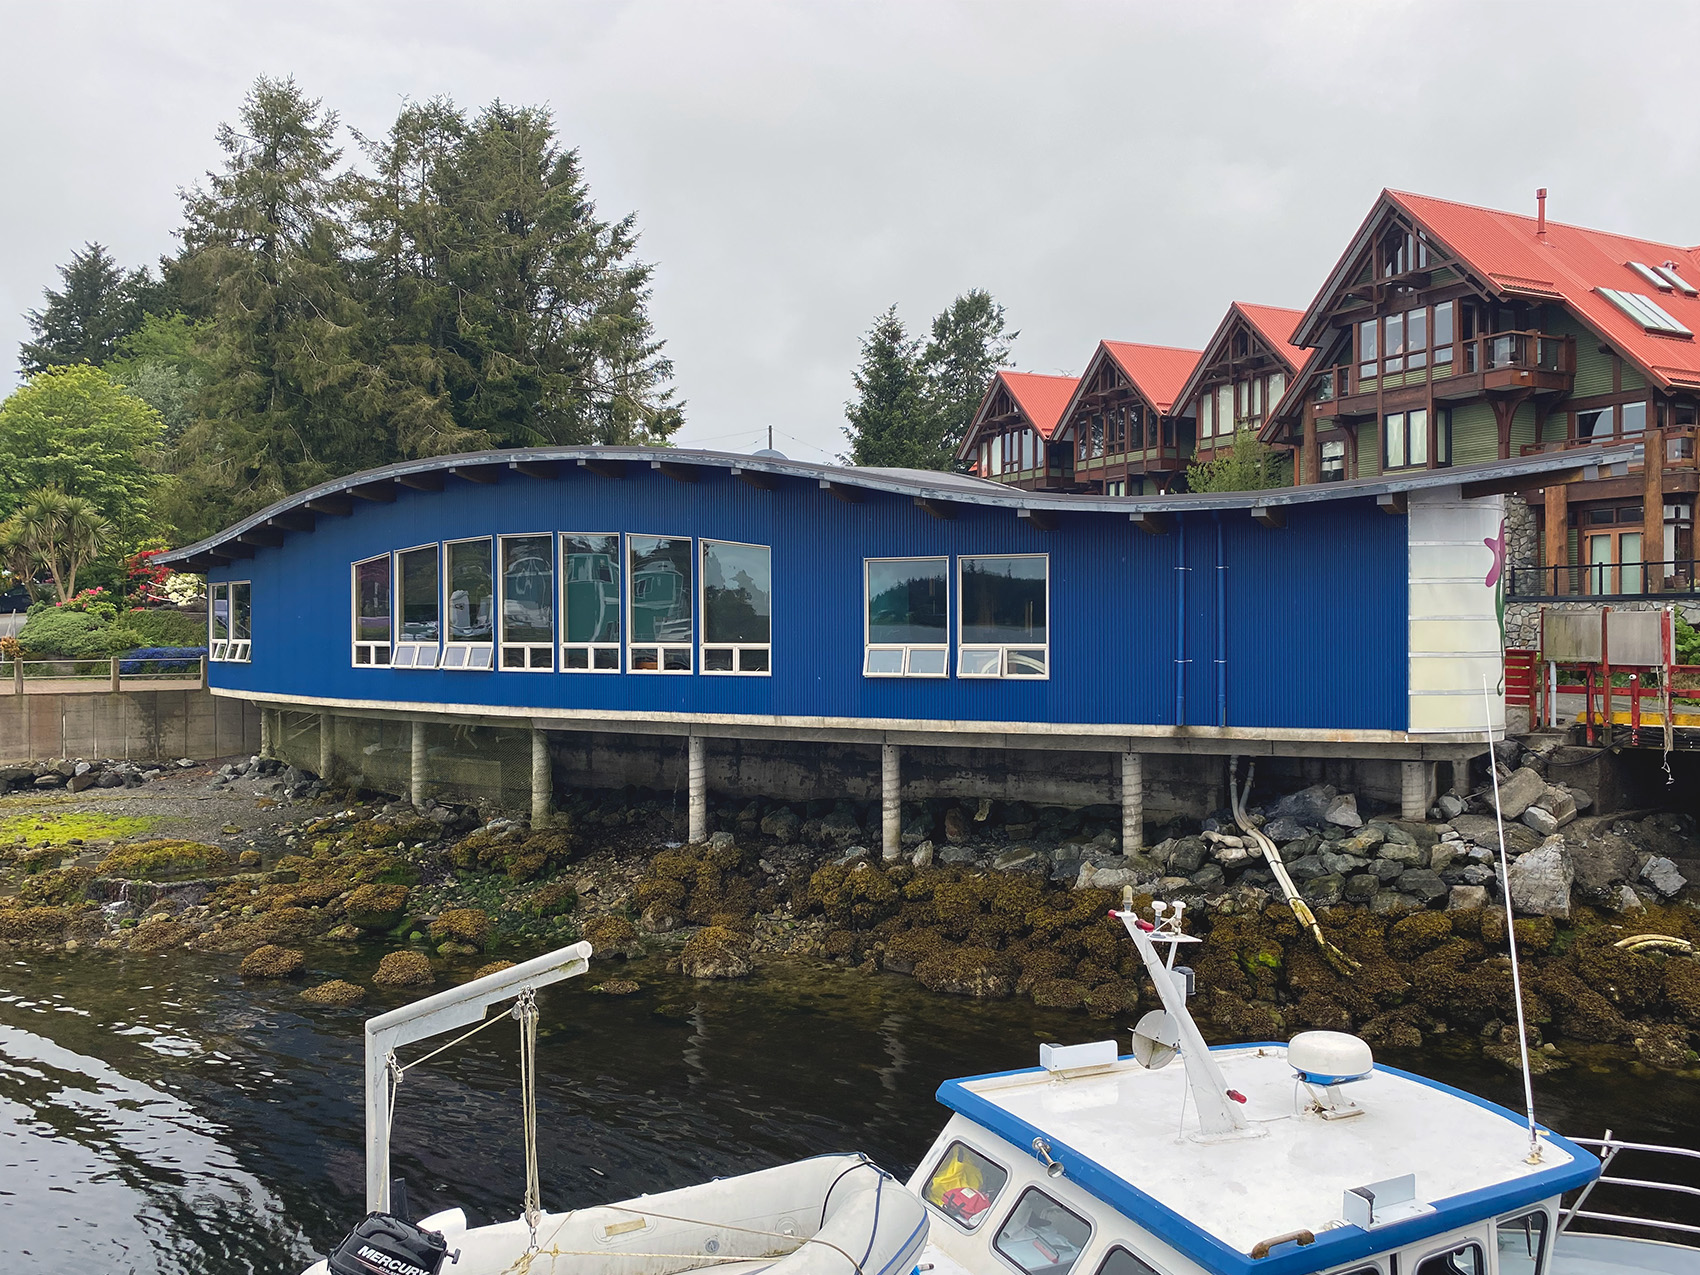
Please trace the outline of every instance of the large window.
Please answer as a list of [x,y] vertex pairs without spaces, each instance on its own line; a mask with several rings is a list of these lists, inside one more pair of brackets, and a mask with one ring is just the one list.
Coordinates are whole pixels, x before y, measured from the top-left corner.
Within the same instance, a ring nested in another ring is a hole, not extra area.
[[1431,307],[1421,307],[1360,322],[1358,326],[1359,375],[1364,378],[1426,368],[1430,363],[1442,367],[1453,362],[1454,302],[1448,301]]
[[628,535],[629,582],[628,669],[632,672],[663,673],[688,673],[692,672],[693,635],[692,601],[693,597],[692,544],[690,537],[664,537]]
[[1496,1221],[1496,1237],[1499,1275],[1542,1275],[1543,1270],[1549,1219],[1545,1210],[1537,1208]]
[[944,677],[948,669],[948,558],[940,558],[870,559],[865,562],[865,676]]
[[1066,1275],[1076,1263],[1091,1237],[1091,1226],[1088,1221],[1037,1188],[1029,1187],[1022,1193],[1010,1215],[994,1237],[995,1250],[1027,1275]]
[[434,544],[402,551],[397,554],[396,583],[398,595],[396,609],[398,621],[392,664],[396,667],[428,669],[436,667],[439,655],[441,598],[438,546]]
[[213,584],[209,586],[209,660],[220,662],[249,662],[251,657],[251,582],[242,581]]
[[502,536],[499,541],[502,568],[501,603],[500,668],[512,671],[551,671],[554,666],[554,608],[555,600],[552,534]]
[[591,535],[566,533],[561,536],[562,624],[561,670],[568,672],[618,672],[620,668],[621,604],[620,537],[616,534]]
[[953,1222],[969,1231],[976,1230],[987,1218],[1008,1180],[1008,1172],[978,1151],[959,1141],[953,1141],[947,1149],[929,1179],[924,1192],[924,1199]]
[[389,553],[378,557],[355,563],[353,567],[354,621],[353,632],[353,663],[357,666],[388,666],[391,662],[392,621],[391,558]]
[[444,669],[488,670],[493,667],[495,615],[492,539],[483,538],[451,542],[446,546],[447,626],[443,662]]
[[1388,470],[1412,467],[1426,467],[1428,462],[1428,413],[1425,408],[1403,413],[1390,413],[1384,417],[1383,440],[1383,468]]
[[767,674],[771,672],[771,578],[770,549],[766,546],[703,540],[701,544],[702,572],[702,672],[706,674]]
[[1043,677],[1048,675],[1048,558],[1044,555],[961,557],[958,594],[960,601],[958,675],[965,677]]

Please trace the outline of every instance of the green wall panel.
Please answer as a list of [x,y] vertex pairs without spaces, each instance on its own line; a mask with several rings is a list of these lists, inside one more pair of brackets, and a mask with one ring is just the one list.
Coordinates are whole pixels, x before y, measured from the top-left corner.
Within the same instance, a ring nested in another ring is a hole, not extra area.
[[1491,406],[1485,401],[1476,401],[1454,407],[1452,412],[1453,428],[1453,452],[1455,465],[1477,464],[1494,460],[1498,457],[1497,429]]

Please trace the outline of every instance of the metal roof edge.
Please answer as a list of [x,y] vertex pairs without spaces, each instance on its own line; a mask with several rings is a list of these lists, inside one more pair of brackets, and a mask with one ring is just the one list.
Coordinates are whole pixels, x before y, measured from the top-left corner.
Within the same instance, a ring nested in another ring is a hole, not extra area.
[[1088,514],[1125,515],[1138,512],[1204,512],[1326,502],[1476,482],[1502,480],[1583,467],[1614,465],[1632,460],[1636,445],[1625,443],[1553,452],[1478,465],[1332,483],[1225,493],[1187,493],[1130,497],[1101,497],[1033,492],[960,475],[939,472],[938,482],[914,480],[873,469],[718,452],[660,447],[562,446],[465,453],[398,462],[331,480],[278,501],[202,540],[160,555],[156,561],[172,566],[202,556],[312,501],[407,476],[464,468],[588,460],[620,460],[758,472],[853,487],[924,500],[1018,510],[1031,509]]

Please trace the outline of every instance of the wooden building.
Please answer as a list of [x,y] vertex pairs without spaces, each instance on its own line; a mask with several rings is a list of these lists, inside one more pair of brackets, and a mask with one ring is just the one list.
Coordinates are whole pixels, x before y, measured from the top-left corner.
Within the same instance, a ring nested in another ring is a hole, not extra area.
[[1073,468],[1065,449],[1060,449],[1053,441],[1057,426],[1078,382],[1076,377],[1007,371],[997,372],[957,453],[958,462],[968,464],[974,474],[1028,490],[1071,490]]
[[1261,433],[1273,410],[1307,366],[1314,352],[1292,344],[1291,338],[1302,312],[1285,308],[1236,302],[1231,305],[1178,395],[1186,414],[1194,419],[1196,438],[1192,459],[1209,461],[1231,446],[1236,430],[1249,429]]
[[1191,459],[1193,443],[1192,421],[1177,409],[1179,394],[1200,357],[1198,350],[1101,340],[1063,413],[1057,432],[1058,449],[1072,466],[1072,480],[1066,489],[1094,495],[1119,496],[1171,492]]
[[1466,466],[1617,441],[1639,444],[1624,472],[1574,473],[1517,487],[1535,513],[1539,561],[1512,562],[1511,597],[1533,599],[1581,594],[1626,597],[1694,588],[1695,431],[1700,415],[1700,250],[1547,221],[1543,190],[1533,217],[1384,190],[1292,335],[1318,356],[1272,410],[1263,437],[1295,448],[1299,484]]

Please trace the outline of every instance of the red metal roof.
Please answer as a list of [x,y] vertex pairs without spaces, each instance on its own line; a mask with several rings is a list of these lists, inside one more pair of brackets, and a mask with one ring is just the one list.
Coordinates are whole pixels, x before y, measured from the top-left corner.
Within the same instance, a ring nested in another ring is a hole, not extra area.
[[1684,281],[1700,287],[1700,250],[1549,221],[1544,236],[1537,233],[1537,218],[1391,190],[1385,196],[1412,216],[1443,245],[1502,292],[1544,300],[1561,299],[1589,325],[1664,385],[1693,385],[1700,376],[1700,340],[1651,333],[1594,290],[1603,287],[1646,296],[1690,330],[1700,333],[1700,298],[1658,288],[1624,263],[1634,261],[1657,267],[1671,261]]
[[1007,371],[999,371],[996,375],[1003,383],[1021,410],[1043,438],[1050,439],[1065,409],[1073,395],[1078,382],[1077,377]]
[[1172,411],[1179,393],[1197,365],[1202,351],[1106,340],[1100,345],[1114,360],[1123,373],[1158,412],[1166,414]]
[[1234,305],[1268,342],[1276,353],[1288,362],[1291,372],[1296,376],[1303,369],[1316,351],[1291,344],[1294,332],[1304,312],[1287,308],[1236,302]]

